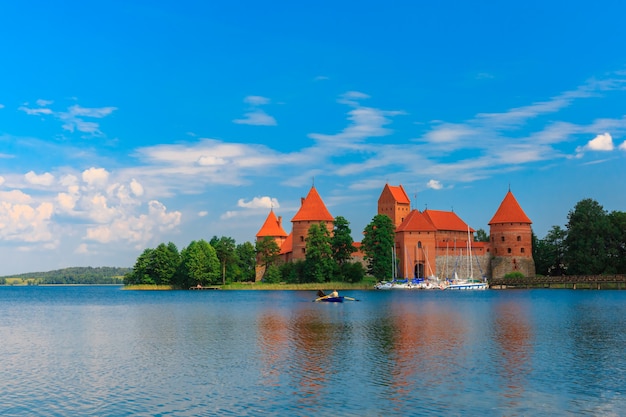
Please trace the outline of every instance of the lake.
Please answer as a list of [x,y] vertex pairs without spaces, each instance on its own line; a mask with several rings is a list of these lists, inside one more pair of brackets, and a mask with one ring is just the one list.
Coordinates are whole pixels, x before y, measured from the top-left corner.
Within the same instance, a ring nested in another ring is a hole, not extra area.
[[361,300],[341,303],[314,303],[315,291],[129,291],[116,287],[40,287],[0,287],[0,340],[2,344],[2,365],[0,371],[0,415],[5,416],[416,416],[481,416],[570,415],[607,416],[626,415],[626,291],[568,290],[409,291],[346,291],[341,293]]

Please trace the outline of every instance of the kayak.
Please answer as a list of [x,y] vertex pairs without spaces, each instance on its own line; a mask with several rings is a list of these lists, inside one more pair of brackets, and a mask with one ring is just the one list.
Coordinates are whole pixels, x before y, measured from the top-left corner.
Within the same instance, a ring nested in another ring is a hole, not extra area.
[[335,297],[329,297],[320,299],[317,301],[326,302],[343,302],[344,300],[344,296],[339,296]]

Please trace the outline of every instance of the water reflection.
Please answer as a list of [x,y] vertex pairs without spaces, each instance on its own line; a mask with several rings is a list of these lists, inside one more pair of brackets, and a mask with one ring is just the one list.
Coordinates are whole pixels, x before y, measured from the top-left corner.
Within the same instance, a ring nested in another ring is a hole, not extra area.
[[502,392],[502,396],[506,398],[504,408],[517,408],[520,404],[520,400],[524,397],[528,375],[533,371],[530,359],[533,355],[533,333],[528,318],[529,305],[519,300],[504,300],[495,304],[493,318],[493,336],[497,345],[492,353],[498,375],[503,379],[505,388]]

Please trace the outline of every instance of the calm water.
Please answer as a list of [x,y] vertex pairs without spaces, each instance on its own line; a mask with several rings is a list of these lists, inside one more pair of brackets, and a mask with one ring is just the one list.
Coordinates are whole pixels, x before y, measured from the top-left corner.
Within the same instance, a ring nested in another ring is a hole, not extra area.
[[464,292],[430,291],[380,291],[344,292],[362,301],[342,303],[313,303],[315,292],[269,291],[125,291],[117,287],[0,287],[0,336],[2,363],[0,370],[0,416],[125,416],[185,416],[344,415],[348,416],[433,415],[469,416],[574,415],[605,416],[626,415],[626,291],[534,290]]

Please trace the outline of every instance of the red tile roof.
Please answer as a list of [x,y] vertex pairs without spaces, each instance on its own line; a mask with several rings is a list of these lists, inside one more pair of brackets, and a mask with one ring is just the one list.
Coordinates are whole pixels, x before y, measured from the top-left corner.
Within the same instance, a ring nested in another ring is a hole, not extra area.
[[265,222],[259,231],[256,235],[257,238],[262,237],[285,237],[288,235],[282,227],[281,223],[272,210],[270,210]]
[[459,231],[468,232],[468,226],[471,234],[475,230],[470,227],[454,212],[448,211],[430,210],[426,209],[423,214],[435,227],[438,231]]
[[293,240],[292,233],[289,233],[289,234],[286,239],[281,246],[279,254],[282,255],[289,253],[293,251]]
[[489,225],[503,223],[523,223],[532,224],[531,220],[526,215],[510,190],[509,190],[489,224]]
[[331,215],[314,186],[313,185],[306,198],[303,199],[300,209],[292,219],[291,222],[300,221],[318,221],[333,222],[334,220],[333,216]]
[[410,200],[404,189],[402,185],[396,186],[391,186],[387,184],[386,186],[388,187],[392,195],[397,203],[401,203],[410,204]]
[[412,210],[407,216],[401,224],[397,227],[396,232],[413,231],[436,231],[436,228],[425,215],[418,210]]

